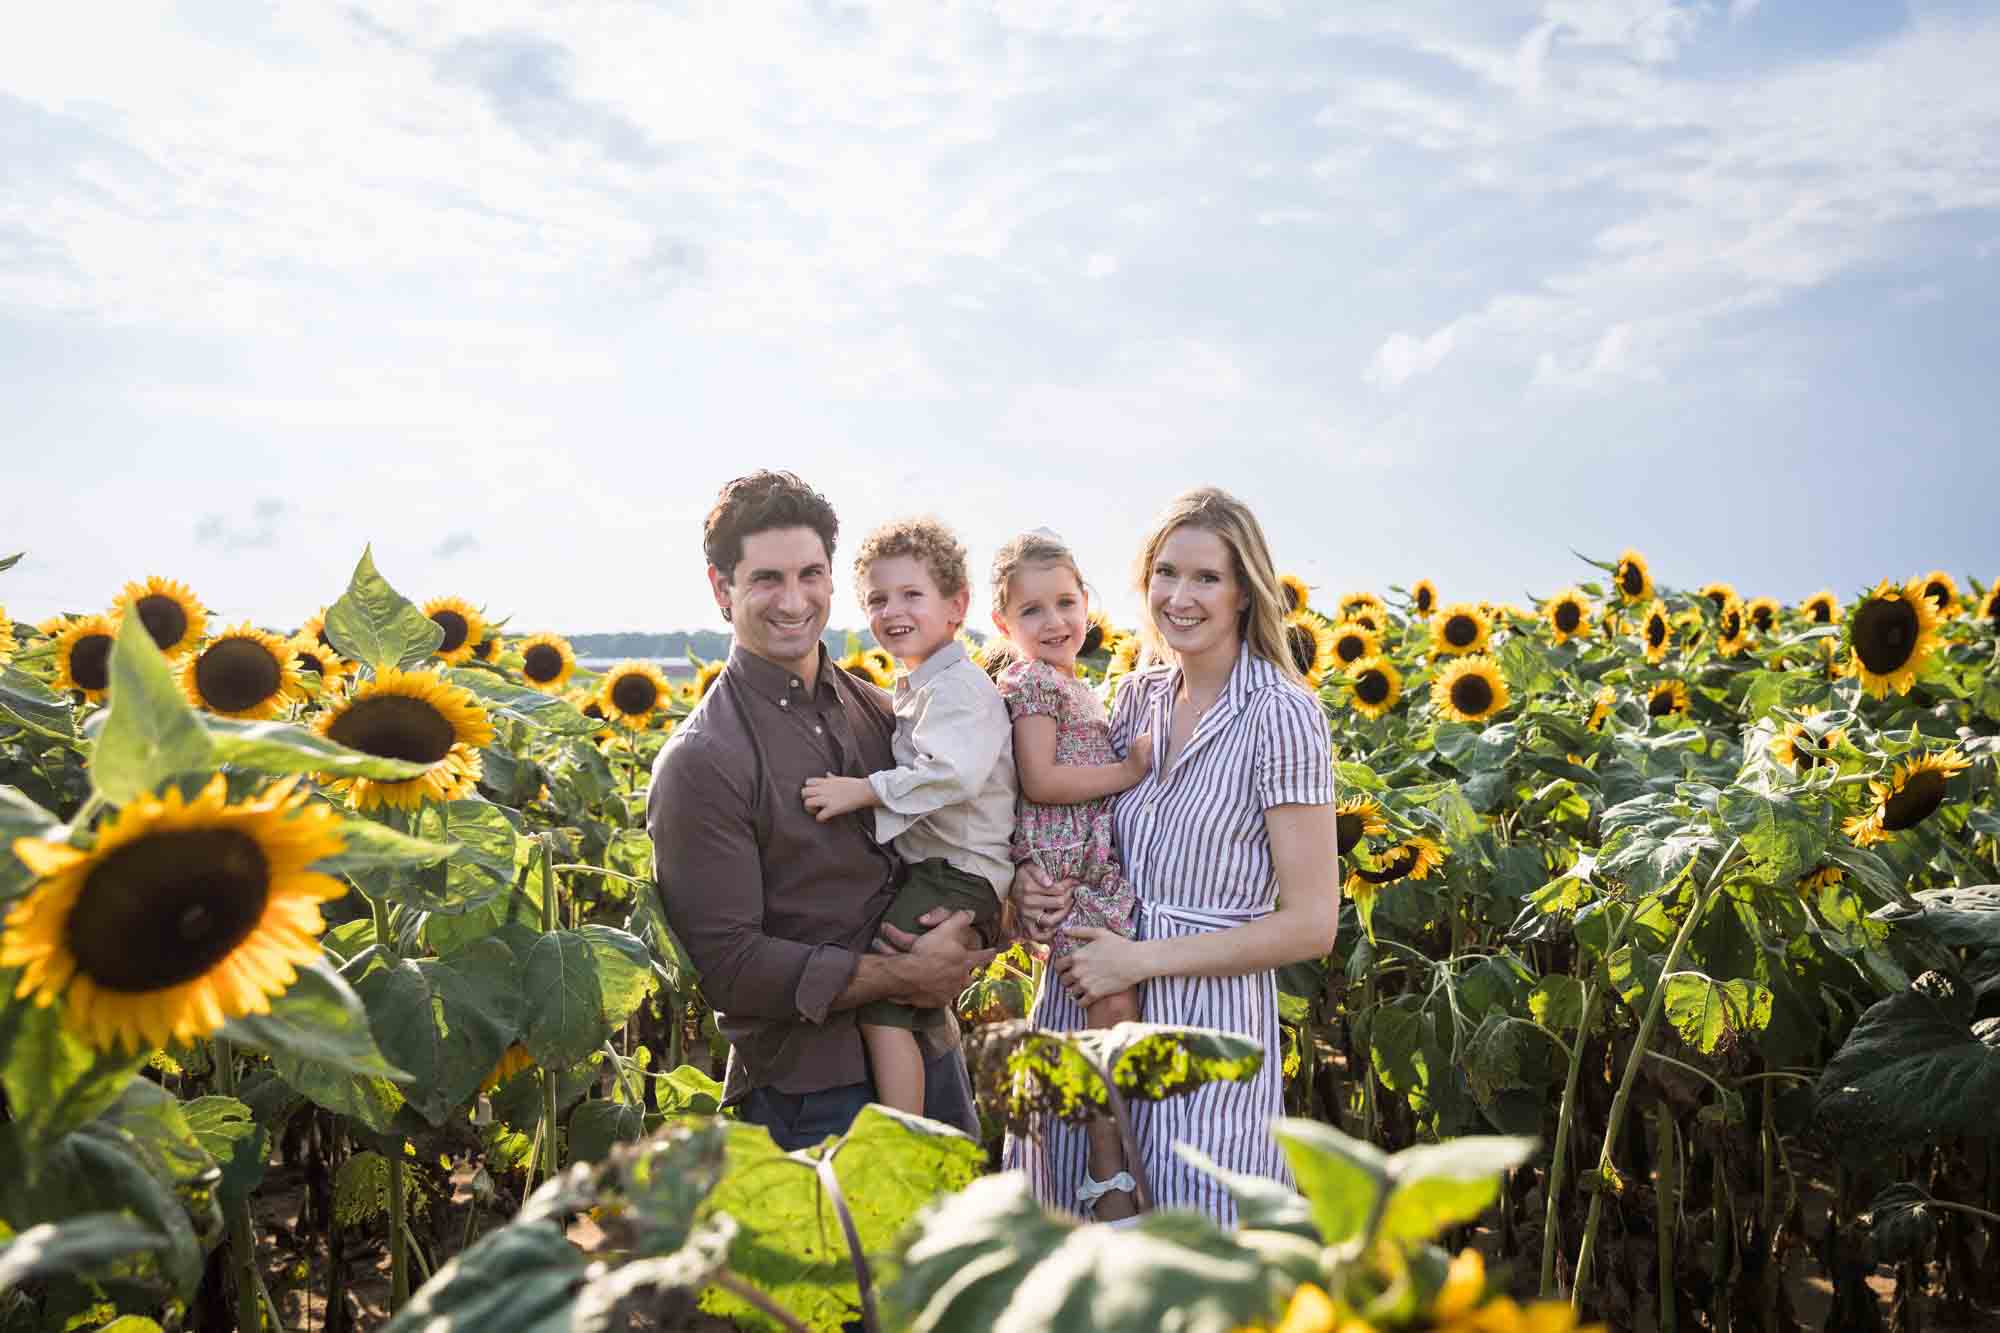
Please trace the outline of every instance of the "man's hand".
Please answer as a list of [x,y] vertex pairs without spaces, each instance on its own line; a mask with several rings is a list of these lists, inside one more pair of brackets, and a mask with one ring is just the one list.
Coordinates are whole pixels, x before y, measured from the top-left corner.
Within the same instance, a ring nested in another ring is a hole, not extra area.
[[872,807],[878,803],[873,787],[867,779],[828,774],[822,777],[808,779],[801,790],[805,806],[821,822],[826,822],[841,815]]
[[902,986],[892,998],[918,1008],[938,1008],[953,1005],[959,995],[999,952],[995,949],[981,949],[970,911],[936,908],[918,920],[928,927],[921,935],[911,935],[885,923],[880,928],[877,951],[895,955]]

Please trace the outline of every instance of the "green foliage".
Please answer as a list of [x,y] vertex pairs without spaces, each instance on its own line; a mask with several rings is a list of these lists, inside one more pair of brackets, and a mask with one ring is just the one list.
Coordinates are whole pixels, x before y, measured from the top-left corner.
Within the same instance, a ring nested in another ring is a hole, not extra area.
[[[515,1037],[520,1022],[522,997],[515,980],[512,956],[500,942],[487,939],[446,960],[404,959],[369,972],[356,987],[369,1013],[371,1029],[385,1057],[413,1077],[400,1091],[412,1109],[435,1126],[466,1102]],[[536,1061],[559,1070],[582,1058],[582,1052],[568,1059]]]
[[90,768],[94,789],[105,800],[117,806],[150,792],[171,776],[209,768],[214,748],[200,720],[176,684],[168,664],[137,614],[124,618],[109,658],[109,705],[94,739]]
[[416,666],[430,656],[443,640],[443,629],[424,615],[419,608],[395,591],[374,567],[371,546],[364,550],[345,593],[326,611],[325,633],[336,649],[350,659],[376,668]]
[[97,1270],[110,1263],[159,1250],[165,1242],[158,1232],[119,1214],[107,1212],[77,1215],[61,1223],[41,1223],[30,1227],[0,1244],[0,1295],[29,1279],[79,1274]]
[[1874,1158],[1885,1152],[1911,1150],[1949,1135],[1983,1133],[2000,1098],[2000,1019],[1973,1020],[1973,997],[1940,975],[1927,972],[1907,991],[1876,1003],[1865,1012],[1821,1075],[1815,1090],[1815,1116],[1842,1149]]

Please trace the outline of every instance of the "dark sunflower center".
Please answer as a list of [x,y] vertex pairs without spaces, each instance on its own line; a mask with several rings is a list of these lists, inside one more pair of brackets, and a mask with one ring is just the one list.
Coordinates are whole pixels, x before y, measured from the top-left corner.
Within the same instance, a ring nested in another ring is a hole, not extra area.
[[1740,636],[1742,632],[1742,619],[1740,613],[1731,612],[1722,619],[1722,632],[1724,639],[1732,640]]
[[593,700],[584,707],[583,714],[587,717],[597,720],[602,720],[606,717],[599,703]]
[[157,992],[204,975],[249,936],[262,918],[268,896],[268,864],[259,843],[249,835],[229,829],[194,829],[155,833],[116,849],[91,871],[65,924],[65,946],[77,961],[79,972],[104,989],[126,993]]
[[338,743],[375,756],[432,764],[448,756],[457,737],[451,722],[429,701],[402,695],[381,694],[353,701],[330,726],[326,735]]
[[1356,678],[1354,689],[1356,697],[1364,703],[1372,706],[1382,704],[1389,695],[1390,683],[1386,674],[1380,670],[1369,669]]
[[1443,636],[1447,643],[1458,648],[1468,647],[1476,641],[1478,634],[1477,622],[1467,615],[1455,615],[1446,620],[1443,630]]
[[1358,660],[1366,655],[1367,643],[1362,636],[1350,633],[1341,636],[1336,642],[1336,654],[1343,663],[1350,663]]
[[323,677],[326,673],[323,661],[318,654],[307,652],[297,652],[296,657],[296,663],[300,668],[311,671]]
[[1295,665],[1300,673],[1309,673],[1317,659],[1317,641],[1311,631],[1302,625],[1292,625],[1287,628],[1288,645]]
[[1383,858],[1382,869],[1375,871],[1359,870],[1359,874],[1367,882],[1380,885],[1396,881],[1406,876],[1414,866],[1416,858],[1414,850],[1399,846]]
[[1283,583],[1281,587],[1287,614],[1295,613],[1300,608],[1301,598],[1298,589],[1289,583]]
[[1581,622],[1582,616],[1581,609],[1575,602],[1565,602],[1558,605],[1555,611],[1554,622],[1557,629],[1564,633],[1573,633]]
[[650,712],[657,704],[659,692],[653,681],[642,674],[628,673],[614,681],[609,692],[610,700],[621,713],[628,716],[638,716]]
[[158,593],[139,598],[134,609],[150,635],[162,650],[170,649],[179,644],[186,635],[189,627],[189,620],[184,608],[173,598]]
[[528,678],[539,683],[547,683],[557,679],[562,669],[562,657],[559,650],[549,644],[535,644],[528,648],[523,656],[523,671]]
[[1814,623],[1821,624],[1831,623],[1833,610],[1832,605],[1828,602],[1821,600],[1813,603],[1809,609],[1811,618]]
[[1752,611],[1752,622],[1760,632],[1768,632],[1774,624],[1774,613],[1770,607],[1759,606]]
[[1482,716],[1491,708],[1494,700],[1494,693],[1491,683],[1482,676],[1475,674],[1468,674],[1456,679],[1450,688],[1449,696],[1454,707],[1462,713],[1472,716]]
[[[1081,654],[1088,655],[1098,651],[1102,648],[1104,634],[1102,626],[1093,623],[1087,629],[1080,650]],[[1290,595],[1287,589],[1288,599]]]
[[1433,609],[1433,596],[1428,588],[1418,590],[1415,604],[1417,610],[1421,613],[1427,614]]
[[1921,822],[1939,808],[1946,794],[1946,775],[1933,770],[1924,770],[1910,776],[1901,789],[1886,800],[1884,805],[1883,828],[1892,831],[1906,830]]
[[79,638],[72,646],[70,657],[70,674],[77,686],[85,690],[100,691],[107,689],[109,682],[108,664],[113,641],[109,635],[91,634]]
[[1933,581],[1926,584],[1923,594],[1928,598],[1942,611],[1949,603],[1951,594],[1944,584],[1937,581]]
[[499,641],[493,637],[481,640],[474,650],[474,657],[481,661],[491,661],[495,654]]
[[1668,626],[1665,619],[1656,615],[1647,622],[1646,635],[1649,647],[1658,648],[1664,645],[1668,634]]
[[283,683],[281,664],[261,644],[246,638],[226,638],[214,643],[200,654],[195,667],[195,682],[199,693],[208,706],[222,712],[242,711],[262,703],[278,692]]
[[1823,755],[1833,749],[1831,734],[1817,737],[1802,729],[1793,740],[1793,751],[1798,767],[1808,769],[1816,767],[1827,760]]
[[1643,593],[1645,584],[1643,574],[1636,565],[1628,562],[1620,567],[1618,574],[1619,585],[1622,592],[1629,597],[1637,597]]
[[1919,615],[1913,607],[1901,599],[1878,598],[1868,602],[1856,614],[1853,632],[1855,651],[1869,671],[1878,675],[1890,674],[1905,666],[1912,655],[1920,629]]
[[1364,833],[1364,817],[1357,813],[1340,813],[1336,815],[1337,833],[1337,855],[1346,855],[1358,844]]
[[1676,699],[1673,691],[1669,688],[1660,688],[1653,693],[1649,700],[1648,707],[1649,715],[1656,718],[1667,716],[1676,711]]
[[318,643],[322,646],[330,650],[334,650],[334,646],[329,638],[323,624],[316,634]]
[[466,618],[458,612],[446,609],[433,612],[429,617],[444,630],[444,638],[435,652],[446,654],[457,650],[464,645],[469,633],[469,624]]

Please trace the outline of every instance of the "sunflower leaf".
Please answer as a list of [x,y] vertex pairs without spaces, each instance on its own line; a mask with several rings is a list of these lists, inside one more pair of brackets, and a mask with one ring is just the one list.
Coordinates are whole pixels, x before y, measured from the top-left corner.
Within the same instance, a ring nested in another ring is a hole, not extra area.
[[153,1229],[115,1212],[101,1212],[72,1217],[60,1223],[44,1223],[26,1228],[0,1248],[0,1294],[30,1278],[52,1277],[81,1273],[136,1254],[157,1251],[166,1245],[165,1237]]
[[435,1275],[384,1328],[384,1333],[411,1333],[434,1328],[503,1328],[522,1333],[562,1333],[572,1327],[571,1312],[585,1279],[586,1260],[555,1223],[512,1223],[487,1235],[439,1268]]
[[78,1040],[62,1025],[61,1008],[13,998],[19,972],[0,970],[0,1031],[0,1086],[4,1088],[13,1119],[12,1126],[32,1162],[43,1148],[100,1113],[118,1099],[143,1057],[120,1050],[98,1051]]
[[239,1045],[269,1054],[282,1078],[301,1093],[319,1100],[296,1076],[309,1069],[324,1077],[351,1075],[391,1082],[409,1082],[411,1077],[385,1060],[371,1032],[368,1015],[354,989],[324,960],[316,960],[300,968],[297,981],[282,995],[272,999],[270,1014],[233,1017],[224,1026],[223,1035]]
[[205,720],[217,761],[272,775],[312,774],[326,779],[360,777],[388,781],[406,780],[428,770],[426,763],[371,755],[348,748],[305,729],[281,722],[213,718]]
[[109,709],[95,735],[90,767],[94,791],[109,803],[121,806],[154,789],[169,776],[209,769],[214,761],[214,746],[200,719],[175,684],[170,667],[137,614],[123,621],[109,659]]
[[[357,988],[368,1008],[371,1026],[386,1055],[417,1077],[403,1091],[411,1108],[435,1127],[467,1102],[513,1040],[518,1021],[519,991],[514,988],[510,954],[498,941],[479,941],[466,952],[487,956],[497,952],[498,967],[463,968],[435,959],[404,960],[368,973]],[[581,1059],[584,1051],[571,1059],[541,1064],[561,1069]]]
[[347,657],[378,669],[411,667],[429,658],[443,641],[445,631],[414,604],[395,591],[378,572],[372,559],[372,543],[362,554],[345,593],[326,612],[325,633],[336,649]]
[[17,552],[5,557],[0,557],[0,572],[10,569],[23,558],[26,552]]
[[33,872],[10,853],[15,839],[25,837],[49,838],[59,827],[62,821],[14,787],[0,784],[0,904],[20,895],[34,880]]
[[343,851],[317,863],[315,868],[331,873],[349,874],[402,866],[424,866],[442,862],[461,850],[457,842],[440,842],[411,836],[365,817],[342,820]]
[[12,666],[0,671],[0,721],[10,722],[17,726],[29,726],[67,737],[76,735],[72,710],[69,704],[40,681]]
[[588,735],[602,728],[604,722],[585,717],[562,697],[515,685],[498,677],[492,671],[457,668],[444,673],[450,681],[471,691],[492,712],[562,735]]

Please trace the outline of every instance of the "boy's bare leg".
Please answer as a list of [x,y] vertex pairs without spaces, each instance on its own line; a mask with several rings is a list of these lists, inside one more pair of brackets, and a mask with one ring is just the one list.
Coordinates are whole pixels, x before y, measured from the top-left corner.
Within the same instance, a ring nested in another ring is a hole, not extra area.
[[[1087,1171],[1092,1180],[1107,1181],[1129,1168],[1115,1120],[1102,1118],[1087,1125]],[[1094,1029],[1109,1028],[1120,1022],[1138,1022],[1140,1011],[1136,991],[1126,991],[1102,998],[1085,1008],[1089,1026]],[[1116,1190],[1099,1196],[1091,1215],[1099,1221],[1112,1221],[1135,1216],[1138,1210],[1132,1191]]]
[[860,1028],[871,1067],[878,1103],[921,1116],[924,1112],[925,1092],[924,1060],[914,1031],[902,1027],[862,1024]]

